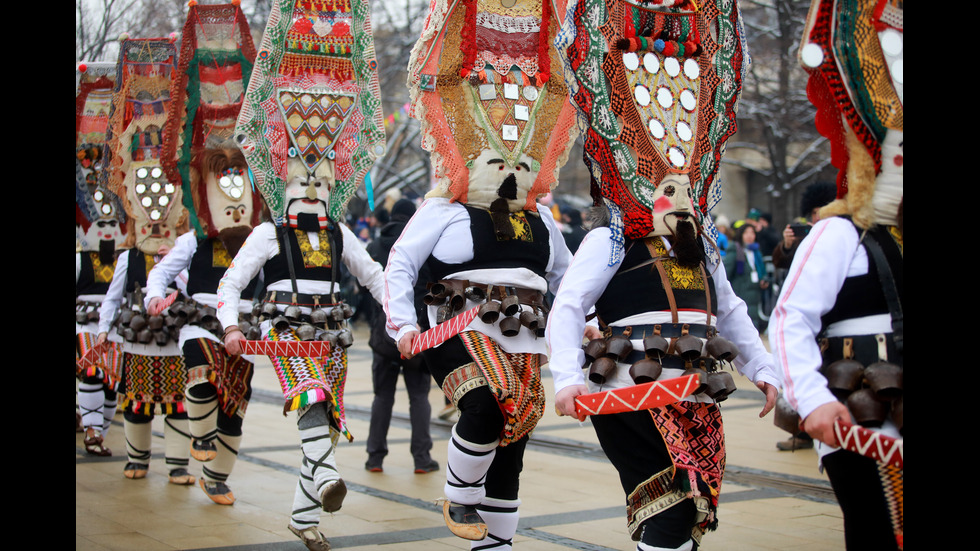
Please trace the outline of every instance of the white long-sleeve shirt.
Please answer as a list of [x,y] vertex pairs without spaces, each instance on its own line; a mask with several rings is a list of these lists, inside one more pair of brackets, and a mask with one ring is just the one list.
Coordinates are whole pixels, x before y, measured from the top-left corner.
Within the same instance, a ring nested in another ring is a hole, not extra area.
[[[275,226],[269,221],[254,228],[227,270],[218,287],[218,318],[224,327],[237,325],[241,292],[269,260],[279,253],[279,243]],[[347,227],[340,224],[343,240],[342,261],[356,278],[362,287],[368,289],[376,300],[384,295],[384,274],[381,266],[369,256],[363,245]],[[298,292],[306,294],[328,294],[339,289],[339,285],[327,281],[296,279]],[[266,291],[292,291],[292,285],[289,278],[266,283]],[[315,251],[320,249],[319,235],[315,232],[306,232]]]
[[[586,315],[599,299],[622,263],[622,258],[612,266],[608,266],[611,248],[610,229],[605,227],[590,231],[576,253],[557,294],[549,322],[546,336],[550,351],[550,367],[557,392],[571,385],[587,383],[582,367],[585,361],[582,343]],[[734,362],[735,368],[754,382],[762,381],[780,387],[780,382],[772,357],[767,351],[750,319],[744,302],[733,292],[722,264],[705,266],[713,277],[717,302],[717,317],[712,316],[711,322],[718,328],[720,335],[733,342],[741,352]],[[620,320],[608,320],[609,325],[618,327],[664,323],[671,323],[671,311],[654,311],[630,316]],[[631,386],[635,384],[622,365],[601,389],[593,387],[593,391]],[[705,324],[708,320],[705,312],[678,311],[679,323]],[[683,370],[665,368],[661,378],[679,377]],[[708,397],[699,395],[688,399],[696,401],[712,401]],[[633,340],[634,349],[642,350],[642,340]]]
[[[463,204],[442,198],[426,200],[408,223],[391,250],[385,274],[385,307],[388,334],[397,341],[409,331],[416,329],[417,318],[414,306],[414,289],[420,269],[430,255],[446,264],[459,264],[473,260],[474,254],[469,212]],[[556,289],[571,260],[571,255],[549,209],[539,204],[537,210],[549,233],[549,254],[545,279],[528,268],[509,268],[468,270],[446,275],[445,279],[467,280],[478,283],[519,287],[545,292]],[[485,324],[477,317],[465,328],[489,335],[507,353],[544,353],[546,349],[543,339],[535,338],[533,334],[523,327],[515,337],[504,337],[496,324]],[[429,306],[430,326],[435,326],[437,306]],[[479,303],[467,300],[465,309],[471,308]]]

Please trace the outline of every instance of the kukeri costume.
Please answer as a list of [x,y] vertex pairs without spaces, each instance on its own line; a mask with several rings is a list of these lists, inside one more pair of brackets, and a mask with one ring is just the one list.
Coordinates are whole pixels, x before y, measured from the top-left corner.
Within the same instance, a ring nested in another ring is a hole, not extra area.
[[811,7],[800,51],[800,60],[809,73],[808,96],[817,108],[817,128],[831,141],[834,164],[838,169],[838,199],[820,210],[821,219],[799,245],[772,317],[771,331],[774,354],[784,374],[786,398],[804,420],[802,428],[819,440],[817,450],[833,486],[844,515],[845,537],[848,549],[886,549],[903,547],[903,469],[833,447],[838,437],[825,434],[838,419],[856,423],[896,438],[903,432],[903,332],[902,297],[903,235],[901,227],[901,204],[903,197],[903,11],[901,2],[854,1],[842,3],[815,1]]
[[[95,345],[98,332],[98,309],[108,288],[115,266],[116,247],[122,240],[123,211],[118,198],[99,185],[99,174],[103,168],[102,159],[115,76],[115,63],[81,63],[76,74],[76,240],[78,248],[76,255],[76,361],[86,355]],[[95,455],[108,456],[112,453],[102,442],[115,414],[117,401],[116,386],[119,382],[120,356],[117,346],[112,345],[98,363],[76,370],[78,381],[78,404],[81,415],[81,426],[86,433],[84,443],[87,452]]]
[[[181,186],[185,207],[191,212],[190,221],[196,231],[179,236],[172,251],[148,274],[147,309],[154,310],[154,299],[164,299],[167,287],[186,269],[188,298],[165,311],[182,319],[179,341],[187,369],[186,405],[193,442],[190,454],[205,463],[200,484],[207,496],[216,503],[230,505],[236,500],[226,483],[236,460],[242,436],[242,424],[251,392],[252,359],[227,354],[221,341],[222,331],[216,317],[218,283],[250,229],[259,223],[261,199],[252,192],[245,160],[233,141],[235,121],[240,109],[255,53],[246,19],[237,5],[191,5],[184,28],[180,61],[173,83],[169,108],[172,118],[163,138],[163,166],[170,181]],[[242,291],[241,314],[249,320],[258,281],[251,281]]]
[[564,2],[522,2],[510,7],[475,1],[433,2],[423,33],[412,52],[409,81],[413,115],[421,121],[423,147],[432,152],[433,170],[439,182],[391,250],[386,276],[388,332],[402,347],[417,326],[412,292],[421,266],[428,263],[434,282],[426,299],[430,326],[482,304],[482,313],[458,335],[424,353],[432,375],[461,411],[449,445],[444,517],[455,535],[474,540],[473,548],[510,549],[518,521],[518,485],[525,445],[544,408],[540,369],[546,308],[543,294],[555,289],[571,257],[549,210],[535,202],[553,188],[575,136],[574,117],[557,54],[551,44],[557,30],[556,8],[564,9]]
[[177,236],[187,230],[187,210],[181,205],[181,189],[166,179],[160,164],[162,130],[167,123],[166,107],[170,82],[176,61],[176,51],[172,41],[165,39],[123,39],[121,45],[107,139],[107,167],[102,180],[123,200],[129,227],[124,245],[132,248],[118,258],[112,283],[101,306],[99,324],[100,340],[117,321],[117,330],[123,338],[123,374],[121,388],[129,461],[123,471],[128,478],[145,478],[150,458],[152,418],[157,411],[165,413],[166,461],[170,469],[170,482],[178,484],[193,484],[196,480],[187,470],[190,443],[183,401],[186,375],[173,321],[160,316],[146,316],[141,299],[147,275],[161,255],[172,246]]
[[322,357],[271,357],[286,399],[284,411],[297,410],[303,457],[289,528],[312,550],[330,548],[318,527],[321,509],[330,513],[340,509],[347,490],[334,460],[335,444],[341,435],[351,440],[344,416],[343,394],[347,365],[346,349],[353,341],[346,321],[353,311],[335,298],[341,262],[374,297],[381,297],[383,282],[381,266],[372,261],[355,236],[341,223],[346,206],[377,157],[384,154],[384,134],[368,1],[279,1],[273,5],[236,129],[237,139],[274,219],[255,228],[232,262],[218,288],[218,314],[225,331],[225,345],[232,351],[243,338],[237,327],[241,289],[262,269],[267,288],[264,297],[262,333],[268,341],[330,340],[329,355]]
[[[607,220],[589,233],[578,250],[556,297],[547,335],[551,353],[550,362],[561,412],[572,414],[568,404],[575,395],[675,377],[685,373],[700,373],[707,385],[691,398],[659,408],[590,417],[604,451],[617,469],[626,495],[628,531],[640,550],[693,548],[706,530],[714,528],[725,457],[722,419],[717,403],[735,389],[730,375],[721,369],[737,353],[733,365],[764,390],[773,402],[779,381],[771,359],[746,313],[745,304],[733,293],[714,245],[706,238],[712,228],[706,212],[718,195],[716,176],[725,140],[735,131],[734,112],[738,97],[743,51],[735,2],[629,2],[613,0],[582,0],[569,7],[560,38],[568,65],[573,100],[586,124],[585,160],[592,173],[592,195]],[[581,346],[586,317],[593,305],[606,339],[592,339],[584,352]]]

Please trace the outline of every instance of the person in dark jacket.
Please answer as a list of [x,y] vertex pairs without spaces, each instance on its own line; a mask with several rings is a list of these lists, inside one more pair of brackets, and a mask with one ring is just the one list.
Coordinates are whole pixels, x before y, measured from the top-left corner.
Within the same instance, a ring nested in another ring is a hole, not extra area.
[[[372,300],[369,305],[368,318],[372,328],[369,344],[373,351],[372,371],[374,394],[367,447],[368,458],[364,468],[372,472],[383,472],[382,462],[388,451],[386,439],[391,419],[398,376],[402,373],[409,396],[409,410],[412,430],[410,450],[414,459],[415,473],[422,474],[438,470],[440,465],[429,456],[432,444],[429,428],[431,408],[428,398],[432,379],[421,354],[410,359],[402,359],[394,341],[385,331],[385,316],[380,306]],[[367,250],[371,257],[383,266],[387,264],[389,252],[416,209],[409,199],[401,199],[393,205],[389,221],[381,228],[379,236],[368,245]],[[416,305],[422,305],[421,298],[425,293],[424,283],[415,289]],[[420,282],[428,281],[428,278],[420,278]]]

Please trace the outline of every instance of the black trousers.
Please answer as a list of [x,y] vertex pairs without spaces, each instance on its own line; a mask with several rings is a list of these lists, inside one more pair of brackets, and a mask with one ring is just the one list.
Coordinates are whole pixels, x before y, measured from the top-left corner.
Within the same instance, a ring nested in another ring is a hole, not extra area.
[[827,472],[844,516],[845,539],[847,550],[892,550],[898,548],[877,464],[874,460],[846,450],[840,450],[824,456],[822,463]]
[[[466,393],[457,404],[460,414],[455,430],[459,437],[475,444],[488,444],[499,438],[504,426],[504,418],[498,401],[487,386],[481,386]],[[488,472],[485,485],[487,497],[506,500],[518,500],[519,478],[523,468],[523,457],[528,439],[528,435],[518,440],[507,445],[497,447],[496,454]],[[457,335],[439,346],[423,352],[424,356],[435,381],[440,387],[447,376],[456,369],[474,361]]]

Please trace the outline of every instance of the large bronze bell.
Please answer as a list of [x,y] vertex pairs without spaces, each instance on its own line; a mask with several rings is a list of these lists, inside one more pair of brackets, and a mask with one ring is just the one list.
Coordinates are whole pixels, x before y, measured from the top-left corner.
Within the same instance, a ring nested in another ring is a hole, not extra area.
[[86,324],[88,321],[88,316],[84,309],[80,310],[76,310],[76,324]]
[[779,395],[775,408],[774,415],[774,422],[775,426],[793,435],[795,435],[800,432],[800,424],[801,420],[798,413],[794,410],[786,399]]
[[499,319],[501,307],[501,303],[491,300],[481,305],[478,311],[478,315],[481,320],[482,321],[487,324],[492,324]]
[[348,319],[354,316],[354,312],[353,308],[347,303],[342,303],[339,305],[344,319]]
[[121,311],[118,319],[119,323],[125,326],[129,326],[133,317],[134,317],[135,313],[133,310],[125,309]]
[[302,341],[310,341],[314,340],[316,333],[316,328],[312,324],[306,323],[302,323],[295,331],[296,336]]
[[887,404],[876,399],[873,391],[867,387],[853,392],[847,398],[846,405],[857,423],[865,427],[881,427],[888,413],[888,408]]
[[706,393],[717,402],[725,401],[728,396],[735,392],[736,388],[734,380],[730,373],[726,371],[715,371],[708,374],[708,380]]
[[337,344],[344,348],[348,348],[352,345],[354,341],[353,336],[350,330],[346,329],[343,329],[337,332]]
[[656,334],[645,337],[643,340],[644,349],[647,356],[654,358],[661,359],[667,352],[669,348],[669,341],[659,334]]
[[586,365],[590,364],[598,358],[603,357],[606,353],[606,340],[603,338],[591,339],[585,346],[584,351]]
[[515,336],[520,332],[521,322],[517,317],[509,316],[511,317],[506,317],[500,320],[499,325],[502,334],[507,337],[511,337]]
[[537,328],[535,331],[535,335],[539,338],[545,337],[546,331],[547,318],[543,315],[538,314],[536,317],[537,319]]
[[486,292],[483,288],[474,286],[470,286],[465,288],[464,293],[465,297],[469,300],[476,302],[480,302],[486,300]]
[[147,323],[149,328],[154,331],[158,331],[164,327],[164,320],[162,316],[157,315],[155,316],[150,316]]
[[701,339],[688,333],[685,333],[675,341],[674,348],[675,352],[679,355],[686,361],[693,361],[699,358],[703,347]]
[[864,366],[856,360],[850,359],[841,359],[830,364],[823,369],[824,376],[828,379],[828,388],[839,400],[843,400],[861,384],[864,372]]
[[147,321],[146,317],[139,313],[133,315],[129,323],[129,327],[138,333],[147,327]]
[[201,323],[209,323],[217,320],[217,314],[215,308],[209,306],[205,306],[205,307],[201,309],[200,319]]
[[301,308],[297,305],[293,304],[286,307],[283,313],[286,319],[292,322],[296,323],[300,321],[302,314]]
[[86,318],[88,322],[98,323],[99,317],[99,310],[94,308],[88,312]]
[[137,339],[136,331],[129,327],[125,327],[121,332],[122,336],[126,342],[134,343]]
[[154,340],[157,346],[165,346],[170,339],[169,331],[163,330],[153,332]]
[[630,376],[636,384],[641,384],[655,381],[662,375],[662,367],[659,361],[647,358],[638,361],[631,366],[629,372]]
[[519,319],[520,323],[531,331],[536,333],[538,329],[539,316],[535,315],[530,309],[525,309],[520,312]]
[[715,335],[707,340],[706,346],[706,350],[709,355],[717,360],[729,362],[733,361],[739,355],[739,350],[737,346],[729,340],[719,336]]
[[288,319],[284,316],[281,315],[276,317],[272,320],[272,324],[276,331],[281,333],[285,331],[290,328],[290,323]]
[[153,333],[149,328],[145,328],[137,332],[137,341],[141,344],[148,344],[153,341]]
[[449,301],[449,305],[452,311],[459,311],[465,306],[466,300],[462,292],[456,291],[450,297]]
[[310,315],[311,322],[315,327],[325,328],[326,324],[329,319],[328,313],[323,309],[318,307],[312,311]]
[[628,336],[616,335],[606,339],[606,354],[612,356],[619,361],[625,361],[628,356],[633,352],[633,346],[631,341]]
[[877,362],[865,368],[864,377],[870,388],[874,391],[877,398],[884,401],[892,401],[903,395],[903,369],[895,364],[887,362]]
[[615,372],[617,365],[615,360],[607,355],[602,357],[598,358],[592,363],[588,376],[589,380],[596,384],[604,384],[609,377]]
[[694,375],[698,375],[700,384],[692,394],[699,394],[704,393],[707,389],[708,374],[706,370],[702,367],[703,363],[694,364],[689,362],[682,376]]
[[259,327],[253,324],[244,334],[247,340],[259,340],[261,336],[261,332]]
[[519,312],[520,308],[519,298],[515,294],[508,294],[501,302],[501,312],[506,316],[514,316]]
[[271,302],[264,302],[261,307],[261,315],[267,318],[271,318],[276,316],[278,311],[276,303]]

